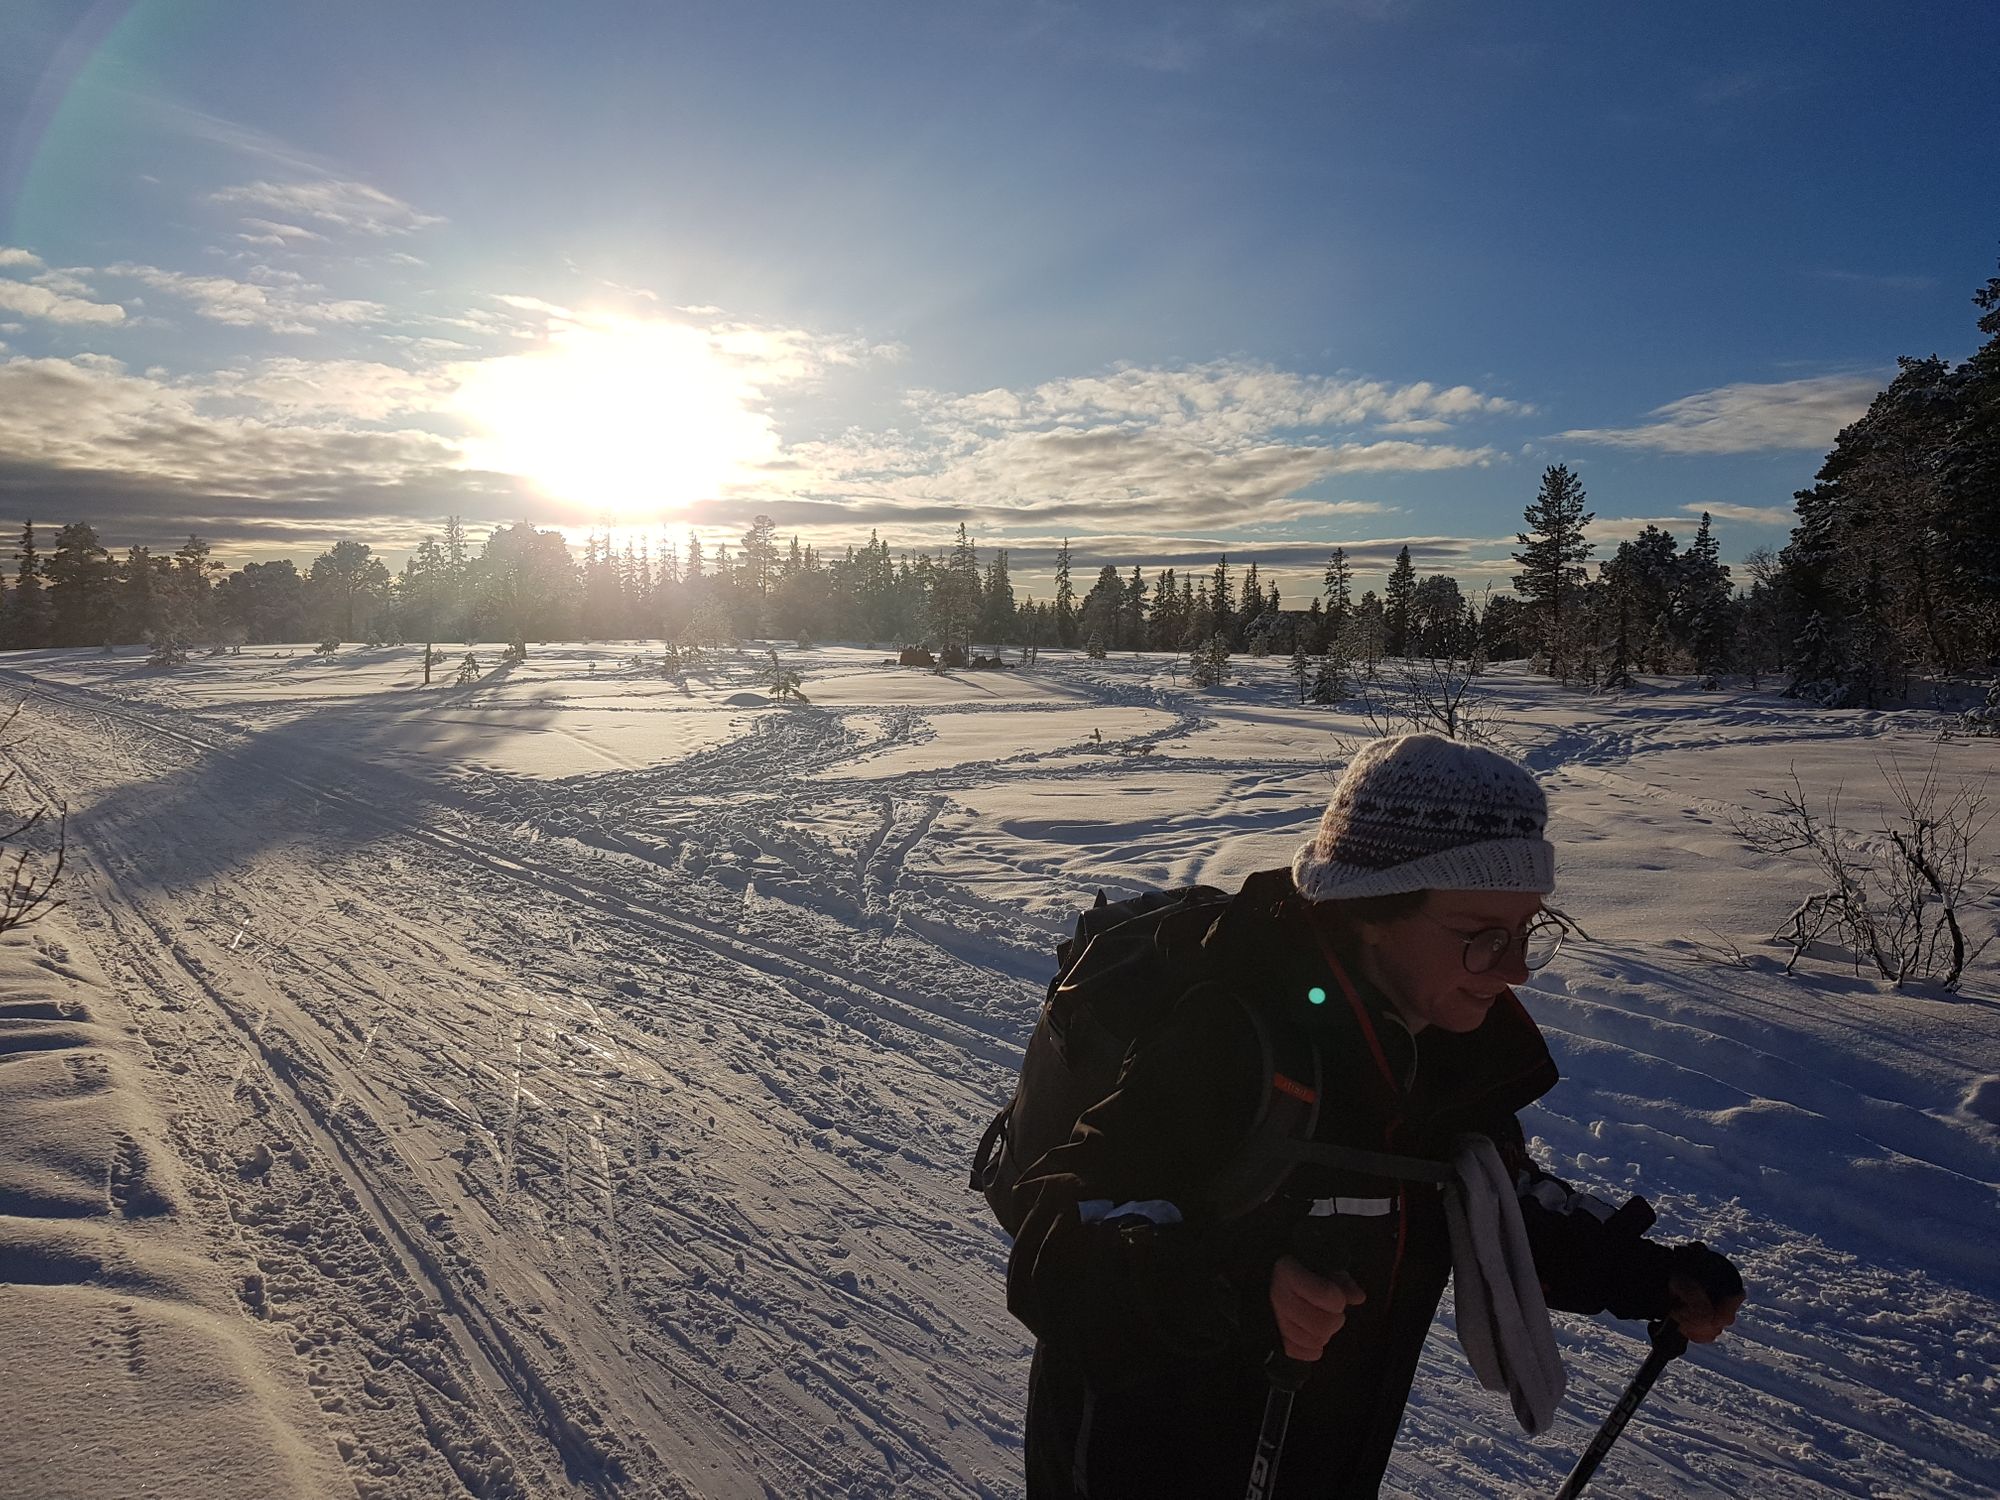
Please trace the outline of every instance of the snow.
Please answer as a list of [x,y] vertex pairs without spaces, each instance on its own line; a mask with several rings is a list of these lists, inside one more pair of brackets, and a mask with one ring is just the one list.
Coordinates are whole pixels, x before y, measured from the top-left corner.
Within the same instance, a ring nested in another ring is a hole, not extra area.
[[[1004,1239],[964,1183],[970,1148],[1008,1086],[1060,933],[1097,891],[1241,876],[1290,859],[1363,724],[1350,714],[1295,705],[1284,661],[1237,661],[1231,686],[1197,694],[1165,659],[1045,656],[1033,670],[936,675],[843,647],[793,652],[810,704],[755,706],[763,653],[747,649],[677,683],[628,662],[657,646],[544,646],[468,688],[448,686],[460,649],[426,690],[414,648],[255,649],[157,674],[132,653],[12,653],[0,681],[36,689],[6,756],[73,812],[68,906],[0,951],[0,1334],[12,1373],[0,1492],[69,1495],[1016,1496],[1028,1341],[1003,1307]],[[1885,761],[1974,782],[1996,764],[1991,742],[1935,740],[1935,715],[1822,711],[1759,692],[1702,693],[1659,679],[1612,698],[1575,695],[1503,666],[1482,689],[1498,729],[1550,787],[1566,909],[1587,929],[1526,992],[1566,1079],[1525,1121],[1550,1167],[1606,1196],[1645,1192],[1667,1238],[1704,1238],[1743,1265],[1752,1299],[1736,1331],[1668,1369],[1596,1483],[1624,1495],[1992,1495],[2000,1472],[2000,966],[1990,951],[1957,995],[1890,987],[1827,950],[1787,973],[1771,934],[1811,886],[1803,868],[1745,850],[1730,825],[1792,770],[1866,809]],[[1526,1440],[1443,1334],[1429,1344],[1391,1484],[1426,1500],[1552,1490],[1644,1353],[1641,1329],[1559,1317],[1572,1392],[1552,1436]]]

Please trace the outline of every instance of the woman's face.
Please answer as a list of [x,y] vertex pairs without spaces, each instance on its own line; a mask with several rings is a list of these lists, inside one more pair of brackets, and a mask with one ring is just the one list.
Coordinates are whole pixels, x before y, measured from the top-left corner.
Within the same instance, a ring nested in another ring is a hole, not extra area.
[[1535,893],[1433,890],[1418,910],[1387,922],[1364,922],[1359,925],[1360,964],[1366,976],[1385,993],[1413,1034],[1429,1026],[1460,1033],[1478,1029],[1502,991],[1526,981],[1528,974],[1519,943],[1510,946],[1501,960],[1483,974],[1468,973],[1463,963],[1465,940],[1482,931],[1500,927],[1517,934],[1543,907],[1543,898]]

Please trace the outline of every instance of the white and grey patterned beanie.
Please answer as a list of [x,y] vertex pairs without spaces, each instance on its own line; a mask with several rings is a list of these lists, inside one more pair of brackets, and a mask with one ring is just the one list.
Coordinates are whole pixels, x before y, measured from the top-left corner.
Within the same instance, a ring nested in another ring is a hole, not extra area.
[[1526,767],[1494,751],[1425,733],[1372,741],[1357,754],[1341,776],[1314,838],[1301,847],[1292,865],[1296,888],[1311,901],[1326,901],[1431,889],[1551,892],[1555,886],[1554,848],[1546,839],[1547,797]]

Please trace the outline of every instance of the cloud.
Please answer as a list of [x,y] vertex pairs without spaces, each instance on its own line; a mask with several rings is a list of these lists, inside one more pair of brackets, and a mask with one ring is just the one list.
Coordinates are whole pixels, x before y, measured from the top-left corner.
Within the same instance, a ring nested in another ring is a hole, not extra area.
[[1693,394],[1654,409],[1648,415],[1659,420],[1635,427],[1614,429],[1571,429],[1558,435],[1566,439],[1675,454],[1722,454],[1776,450],[1822,450],[1830,448],[1841,429],[1863,415],[1882,385],[1876,377],[1861,375],[1831,375],[1769,384],[1740,383]]
[[228,205],[244,205],[277,213],[289,219],[304,218],[350,233],[380,237],[406,234],[446,222],[442,217],[421,212],[405,202],[364,183],[329,177],[316,180],[287,182],[258,181],[227,188],[210,195],[210,202]]
[[1436,444],[1376,434],[1394,424],[1423,423],[1430,432],[1473,417],[1517,414],[1529,408],[1467,387],[1308,376],[1248,363],[1225,361],[1184,368],[1119,367],[1107,373],[962,394],[921,390],[909,393],[910,429],[791,443],[767,474],[767,494],[803,495],[887,524],[916,524],[939,504],[987,527],[1126,524],[1147,529],[1226,529],[1233,532],[1381,509],[1372,502],[1313,498],[1304,492],[1339,476],[1362,473],[1439,471],[1487,465],[1503,457],[1495,447]]
[[1434,431],[1471,418],[1529,414],[1534,408],[1461,385],[1440,388],[1427,381],[1397,386],[1374,380],[1304,375],[1247,362],[1220,361],[1176,369],[1122,366],[1106,374],[1051,381],[1022,392],[995,390],[960,397],[913,392],[911,405],[931,422],[1002,429],[1058,424],[1081,425],[1107,420],[1185,429],[1207,441],[1247,440],[1280,432],[1424,422]]
[[325,288],[306,282],[292,274],[265,269],[252,273],[256,280],[194,275],[146,265],[122,263],[107,268],[106,274],[125,277],[186,300],[198,316],[231,326],[260,328],[277,333],[313,333],[326,324],[365,324],[385,317],[388,309],[373,301],[320,297]]
[[0,308],[53,323],[103,326],[121,323],[126,319],[125,309],[119,304],[98,302],[71,295],[43,286],[0,279]]
[[1601,561],[1615,551],[1615,543],[1634,539],[1649,526],[1674,535],[1677,542],[1683,544],[1692,538],[1699,520],[1695,517],[1681,514],[1647,517],[1614,517],[1599,514],[1587,529],[1587,538],[1596,545],[1592,561]]
[[1714,520],[1733,520],[1758,525],[1790,526],[1798,520],[1795,508],[1789,505],[1760,507],[1717,501],[1692,503],[1684,508],[1691,514],[1709,513]]
[[[70,360],[18,357],[0,361],[0,490],[21,506],[92,520],[121,543],[196,530],[231,542],[286,531],[319,543],[360,528],[385,542],[423,529],[413,518],[459,511],[475,518],[519,514],[527,496],[507,477],[464,471],[454,442],[418,429],[370,430],[327,418],[334,404],[295,401],[291,409],[301,420],[280,420],[278,403],[252,415],[230,409],[250,383],[261,380],[276,396],[293,370],[259,367],[240,380],[172,381],[151,373],[139,375],[100,355]],[[350,374],[350,391],[378,378]]]
[[23,249],[0,245],[0,268],[13,268],[18,267],[34,269],[41,267],[43,263],[39,257]]
[[278,248],[283,248],[310,242],[327,243],[326,236],[299,226],[246,215],[240,222],[257,232],[252,234],[238,233],[237,238],[249,244]]
[[264,417],[290,421],[337,416],[379,423],[397,416],[436,410],[452,390],[453,380],[441,373],[425,374],[362,359],[313,361],[294,358],[267,359],[248,369],[218,373],[204,387],[209,396],[242,402]]

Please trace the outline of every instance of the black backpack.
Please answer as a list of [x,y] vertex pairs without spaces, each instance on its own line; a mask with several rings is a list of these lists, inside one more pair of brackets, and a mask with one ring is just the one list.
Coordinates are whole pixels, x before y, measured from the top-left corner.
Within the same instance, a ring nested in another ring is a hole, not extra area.
[[996,1114],[979,1142],[970,1177],[1010,1236],[1018,1233],[1026,1211],[1016,1187],[1043,1155],[1068,1141],[1080,1116],[1113,1091],[1130,1048],[1203,984],[1215,985],[1218,1003],[1241,1005],[1260,1044],[1267,1082],[1253,1127],[1235,1158],[1210,1186],[1208,1206],[1223,1219],[1247,1213],[1274,1193],[1301,1157],[1318,1153],[1309,1145],[1317,1118],[1320,1075],[1318,1052],[1302,1030],[1265,1014],[1207,978],[1201,942],[1231,897],[1217,888],[1199,885],[1144,894],[1112,904],[1101,891],[1094,906],[1078,914],[1074,936],[1057,947],[1057,964],[1012,1097]]

